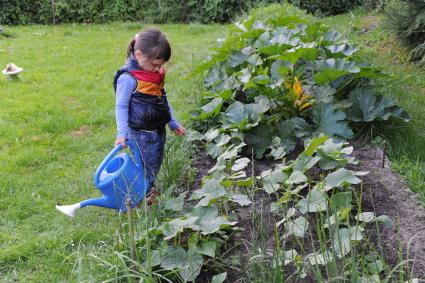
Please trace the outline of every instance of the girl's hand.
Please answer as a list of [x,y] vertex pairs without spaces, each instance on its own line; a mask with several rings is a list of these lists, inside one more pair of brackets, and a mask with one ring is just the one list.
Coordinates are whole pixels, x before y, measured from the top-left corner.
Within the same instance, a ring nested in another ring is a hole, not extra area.
[[122,138],[117,138],[114,145],[115,147],[119,144],[121,144],[123,148],[126,148],[126,144],[125,141],[126,143],[126,138],[124,137],[120,137]]
[[186,129],[184,127],[180,126],[174,131],[177,136],[181,136],[185,135],[186,131]]

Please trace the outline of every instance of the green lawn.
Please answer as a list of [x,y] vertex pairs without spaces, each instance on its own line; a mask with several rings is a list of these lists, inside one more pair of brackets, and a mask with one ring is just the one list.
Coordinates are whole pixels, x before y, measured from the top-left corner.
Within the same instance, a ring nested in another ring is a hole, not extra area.
[[[14,36],[9,38],[0,37],[0,65],[4,66],[11,61],[24,68],[24,72],[20,75],[22,82],[18,83],[0,78],[0,190],[0,281],[44,282],[77,281],[78,275],[74,271],[75,258],[71,256],[83,247],[87,250],[94,249],[105,241],[110,241],[119,224],[116,212],[93,207],[81,210],[75,219],[68,219],[53,208],[57,202],[67,204],[100,195],[93,185],[93,174],[107,152],[111,151],[115,137],[114,98],[112,83],[114,72],[124,63],[128,41],[144,26],[136,23],[119,23],[106,25],[85,25],[6,27],[6,31]],[[195,101],[193,97],[197,86],[188,75],[194,63],[206,58],[210,47],[214,46],[218,37],[222,37],[225,30],[223,26],[181,25],[167,25],[160,27],[168,36],[173,48],[172,61],[167,65],[168,73],[166,87],[177,117],[185,120],[188,111]]]
[[[0,218],[0,281],[45,282],[78,281],[81,277],[77,254],[84,248],[86,254],[102,248],[103,244],[111,241],[119,226],[119,219],[114,211],[92,207],[81,210],[75,219],[66,218],[54,209],[56,203],[73,203],[89,197],[99,196],[99,192],[94,188],[92,178],[97,166],[112,147],[115,136],[114,103],[112,80],[115,70],[124,62],[127,43],[142,26],[136,23],[120,24],[104,25],[70,25],[53,27],[37,26],[6,28],[14,37],[0,37],[0,67],[11,61],[26,69],[21,76],[21,83],[0,79]],[[425,87],[424,70],[406,61],[406,54],[380,25],[381,17],[355,13],[324,19],[329,24],[349,35],[350,41],[363,48],[362,56],[393,74],[390,78],[377,81],[376,85],[380,92],[396,97],[412,116],[413,120],[408,127],[392,125],[386,136],[390,142],[393,165],[409,182],[412,188],[425,198],[424,172],[425,148],[421,143],[425,136],[424,111]],[[188,110],[194,107],[200,83],[187,76],[195,63],[207,57],[209,48],[216,45],[216,39],[224,36],[225,27],[210,25],[165,25],[160,28],[167,33],[173,48],[173,59],[167,66],[168,72],[166,87],[178,118],[187,120]],[[92,274],[105,272],[99,266],[89,266],[95,270]]]

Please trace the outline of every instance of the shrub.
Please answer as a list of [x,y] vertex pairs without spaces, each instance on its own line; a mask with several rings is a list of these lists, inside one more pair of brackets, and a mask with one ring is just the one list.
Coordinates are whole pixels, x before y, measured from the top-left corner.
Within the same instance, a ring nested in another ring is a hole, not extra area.
[[370,10],[372,9],[373,10],[376,12],[382,12],[384,9],[388,1],[386,0],[363,0],[362,3],[362,5],[365,9]]
[[359,0],[340,0],[336,1],[332,0],[290,0],[289,2],[307,11],[316,15],[321,16],[334,15],[348,12],[350,10],[357,5],[363,2]]
[[31,5],[27,5],[26,1],[18,0],[11,0],[7,1],[0,1],[0,23],[9,25],[18,24],[40,23],[39,17],[43,18],[43,15],[39,15],[39,11],[43,10],[43,6],[50,1],[40,0],[32,1]]
[[425,2],[422,0],[398,1],[393,0],[388,4],[385,10],[385,24],[387,28],[394,32],[403,45],[404,45],[411,50],[411,59],[425,63]]
[[[145,0],[141,1],[135,0],[55,0],[55,23],[68,23],[72,22],[85,23],[102,23],[114,21],[129,21],[140,20],[151,23],[170,23],[179,22],[183,23],[192,22],[210,23],[211,22],[226,23],[232,21],[233,18],[247,11],[254,7],[278,1],[275,0],[263,0],[259,1],[251,0],[193,0],[189,1],[183,0],[159,0],[153,1]],[[32,5],[27,5],[26,1],[22,0],[0,1],[0,23],[12,25],[38,23],[47,24],[53,23],[52,5],[50,0],[37,0],[32,2]]]

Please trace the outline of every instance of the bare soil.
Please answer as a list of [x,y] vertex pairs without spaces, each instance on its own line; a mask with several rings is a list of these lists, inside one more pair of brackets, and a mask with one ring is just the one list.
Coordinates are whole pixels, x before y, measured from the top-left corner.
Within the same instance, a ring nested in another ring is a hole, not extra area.
[[87,125],[82,125],[78,130],[74,130],[70,132],[71,136],[75,137],[76,138],[80,138],[80,137],[88,135],[90,132],[90,127]]

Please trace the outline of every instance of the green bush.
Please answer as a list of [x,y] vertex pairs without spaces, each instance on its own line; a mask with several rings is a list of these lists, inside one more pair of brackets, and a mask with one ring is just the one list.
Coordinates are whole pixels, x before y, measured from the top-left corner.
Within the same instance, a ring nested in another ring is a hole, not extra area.
[[6,1],[0,1],[0,23],[9,25],[18,24],[41,23],[41,19],[45,16],[38,14],[43,10],[43,6],[50,1],[40,0],[32,1],[31,5],[27,5],[26,1],[18,0],[10,0]]
[[339,1],[331,0],[290,0],[289,2],[298,7],[316,15],[321,16],[334,15],[343,13],[347,12],[357,5],[361,4],[363,2],[360,0],[337,0]]
[[402,44],[411,50],[411,60],[420,61],[422,64],[425,63],[425,2],[422,0],[411,0],[409,1],[391,1],[387,6],[385,10],[386,17],[385,18],[385,23],[386,27],[395,33]]
[[[116,21],[129,21],[140,20],[144,22],[155,23],[172,23],[179,22],[184,23],[193,22],[208,23],[212,22],[225,23],[232,21],[233,18],[247,11],[251,8],[280,1],[274,0],[262,0],[260,1],[250,0],[158,0],[154,1],[144,0],[55,0],[55,8],[54,19],[56,23],[69,23],[73,22],[82,23],[102,23]],[[47,24],[53,23],[53,12],[51,0],[37,0],[32,2],[30,6],[23,0],[0,1],[0,23],[12,25],[38,23]]]

